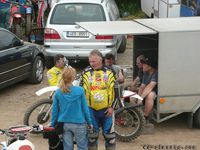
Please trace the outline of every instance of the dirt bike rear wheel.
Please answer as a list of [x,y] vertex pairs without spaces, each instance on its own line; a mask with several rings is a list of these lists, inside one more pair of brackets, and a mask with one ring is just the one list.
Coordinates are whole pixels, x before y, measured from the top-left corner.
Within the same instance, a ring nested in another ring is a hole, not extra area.
[[31,31],[32,27],[32,22],[31,18],[32,20],[32,15],[31,14],[27,14],[26,17],[26,35],[29,35]]
[[141,135],[143,129],[145,124],[145,119],[141,109],[139,108],[131,107],[127,107],[129,108],[121,108],[115,111],[115,128],[116,138],[121,141],[124,142],[128,142],[133,140],[139,136],[140,135]]
[[21,26],[19,25],[21,24],[16,24],[15,26],[14,33],[20,38],[22,38],[23,35]]
[[[23,122],[24,122],[25,125],[31,126],[39,124],[43,125],[47,125],[50,121],[51,110],[52,104],[52,100],[50,99],[44,99],[40,100],[36,102],[31,106],[29,107],[25,113]],[[38,133],[41,133],[41,131],[33,131],[31,132],[36,134]],[[46,118],[44,120],[44,118],[46,114]]]

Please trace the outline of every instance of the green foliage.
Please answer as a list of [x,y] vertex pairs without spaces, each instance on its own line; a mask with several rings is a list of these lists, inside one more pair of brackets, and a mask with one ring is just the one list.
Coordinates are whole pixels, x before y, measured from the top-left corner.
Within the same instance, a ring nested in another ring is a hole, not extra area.
[[140,8],[141,10],[140,5],[140,0],[115,0],[119,8],[120,14],[125,13],[123,12],[127,12],[131,15],[137,15],[137,13],[140,13]]

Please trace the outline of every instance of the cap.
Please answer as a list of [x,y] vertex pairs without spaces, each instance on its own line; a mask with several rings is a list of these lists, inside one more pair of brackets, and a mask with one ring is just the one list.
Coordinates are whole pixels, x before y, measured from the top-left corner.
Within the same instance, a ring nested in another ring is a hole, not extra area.
[[146,57],[143,61],[142,59],[141,62],[142,64],[146,64],[154,68],[157,68],[157,63],[154,58],[150,57]]

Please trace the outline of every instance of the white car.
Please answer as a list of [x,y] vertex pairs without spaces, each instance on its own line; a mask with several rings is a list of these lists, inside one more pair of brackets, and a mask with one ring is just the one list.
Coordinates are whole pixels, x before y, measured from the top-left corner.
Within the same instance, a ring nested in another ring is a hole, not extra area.
[[118,8],[114,0],[62,0],[55,3],[52,8],[49,14],[46,25],[45,29],[44,40],[45,53],[46,57],[46,62],[47,68],[53,67],[53,58],[56,54],[60,53],[64,55],[69,61],[71,60],[75,61],[87,59],[90,52],[95,49],[99,49],[102,53],[104,55],[108,53],[112,52],[117,60],[117,52],[122,53],[126,50],[126,37],[123,35],[119,35],[115,36],[111,35],[99,36],[95,36],[91,34],[76,24],[76,22],[101,21],[113,21],[120,20],[120,16],[119,13]]

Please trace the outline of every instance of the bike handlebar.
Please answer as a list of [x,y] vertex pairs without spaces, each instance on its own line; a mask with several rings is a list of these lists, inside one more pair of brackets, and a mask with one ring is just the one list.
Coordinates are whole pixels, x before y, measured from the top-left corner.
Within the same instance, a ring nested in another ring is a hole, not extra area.
[[2,134],[6,134],[5,135],[10,137],[14,136],[18,135],[17,136],[21,135],[25,135],[25,134],[30,132],[33,131],[41,131],[43,130],[43,126],[39,125],[34,125],[31,127],[32,126],[20,125],[16,125],[18,126],[13,126],[7,129],[0,129],[0,131]]

